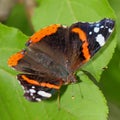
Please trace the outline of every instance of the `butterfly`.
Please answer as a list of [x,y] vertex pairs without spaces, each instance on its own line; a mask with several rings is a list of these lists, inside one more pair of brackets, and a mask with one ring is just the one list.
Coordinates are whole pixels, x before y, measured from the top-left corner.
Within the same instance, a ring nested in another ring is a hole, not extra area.
[[79,22],[75,23],[70,26],[65,26],[58,24],[54,24],[40,30],[32,35],[26,43],[26,49],[19,52],[11,56],[8,61],[8,65],[16,70],[21,72],[21,73],[17,75],[17,78],[22,86],[23,86],[25,92],[24,94],[25,98],[29,100],[30,101],[37,102],[51,97],[56,91],[60,90],[61,86],[67,84],[76,83],[77,81],[76,77],[74,73],[79,68],[84,64],[89,61],[94,54],[104,45],[111,34],[113,32],[115,24],[115,21],[111,19],[104,18],[98,22],[91,23],[85,22]]

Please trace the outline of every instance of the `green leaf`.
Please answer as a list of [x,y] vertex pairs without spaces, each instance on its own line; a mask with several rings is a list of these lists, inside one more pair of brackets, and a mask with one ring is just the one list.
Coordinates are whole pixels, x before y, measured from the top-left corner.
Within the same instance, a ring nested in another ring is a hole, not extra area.
[[48,25],[58,23],[67,25],[71,25],[73,22],[82,21],[89,22],[93,21],[94,22],[104,18],[115,18],[115,17],[114,13],[106,0],[92,0],[89,2],[86,0],[61,0],[56,2],[56,0],[40,0],[39,2],[39,6],[35,11],[35,13],[33,17],[33,23],[35,30],[39,30],[39,29]]
[[[0,52],[2,52],[0,56],[0,58],[2,58],[0,61],[0,68],[5,69],[3,70],[8,70],[7,61],[11,54],[12,55],[14,53],[19,51],[25,47],[24,44],[26,40],[27,38],[28,40],[28,37],[21,33],[19,30],[10,28],[7,27],[2,25],[1,23],[0,26],[0,37],[1,35],[0,40]],[[6,51],[6,54],[3,52]]]
[[[74,116],[75,116],[79,119],[86,120],[105,120],[106,116],[107,117],[106,113],[108,113],[108,109],[106,105],[106,101],[102,93],[97,86],[93,84],[93,82],[89,80],[87,76],[86,76],[81,72],[79,72],[80,78],[81,78],[83,82],[80,84],[70,85],[69,87],[63,96],[62,97],[62,101],[61,99],[62,104],[62,108],[70,113]],[[71,97],[73,93],[74,99],[71,98]],[[71,92],[72,90],[72,94]]]
[[[48,100],[43,102],[37,103],[33,103],[29,102],[23,98],[23,91],[17,81],[15,77],[16,73],[11,70],[7,65],[7,60],[11,54],[18,51],[24,47],[25,42],[29,38],[23,34],[19,31],[15,29],[4,26],[0,23],[0,58],[2,58],[0,61],[0,76],[1,80],[0,89],[0,105],[1,103],[0,112],[0,119],[13,120],[34,120],[39,119],[48,120],[55,120],[53,119],[64,120],[106,120],[107,118],[108,110],[105,99],[102,93],[99,89],[84,73],[78,72],[77,74],[82,81],[82,83],[67,86],[63,86],[62,90],[63,92],[61,96],[60,105],[60,110],[58,109],[58,105],[57,100]],[[59,23],[69,25],[77,21],[94,21],[99,20],[105,17],[115,18],[114,14],[108,3],[104,0],[98,1],[100,0],[92,0],[90,2],[83,0],[63,0],[59,1],[51,0],[41,0],[40,5],[35,11],[33,18],[33,24],[35,29],[37,30],[44,26],[54,23]],[[109,61],[111,57],[114,50],[115,44],[114,35],[108,43],[104,48],[102,52],[101,50],[102,56],[99,52],[92,60],[92,63],[89,62],[83,69],[88,70],[95,78],[99,78],[102,71],[101,68],[105,66]],[[104,57],[105,63],[102,62]],[[71,97],[74,96],[74,99]],[[100,69],[97,68],[100,67]]]
[[[109,70],[108,68],[105,72],[104,71],[101,77],[101,81],[100,82],[101,88],[103,92],[106,97],[109,104],[108,103],[109,107],[109,119],[112,120],[119,120],[120,118],[120,97],[119,93],[120,89],[120,77],[119,73],[120,69],[120,42],[119,37],[120,39],[120,34],[117,34],[117,46],[115,50],[115,52],[108,66]],[[116,20],[117,24],[117,33],[120,33],[120,12],[119,8],[120,0],[109,0],[110,4],[115,11],[117,18]]]

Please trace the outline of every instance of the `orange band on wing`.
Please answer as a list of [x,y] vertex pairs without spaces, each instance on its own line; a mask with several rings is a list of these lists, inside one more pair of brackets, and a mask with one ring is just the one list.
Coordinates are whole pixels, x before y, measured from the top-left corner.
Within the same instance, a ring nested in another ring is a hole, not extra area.
[[79,28],[74,28],[73,27],[72,32],[78,33],[80,39],[83,43],[82,48],[84,49],[82,51],[85,58],[86,59],[85,62],[89,60],[91,56],[89,52],[88,45],[87,37],[84,31]]
[[8,60],[8,65],[12,67],[16,66],[17,65],[19,60],[24,57],[23,51],[21,51],[11,56]]
[[31,36],[29,42],[28,40],[28,44],[30,42],[31,43],[35,43],[39,41],[46,36],[48,36],[54,33],[56,33],[56,32],[60,26],[59,24],[56,24],[52,25],[40,30]]
[[42,82],[38,82],[32,79],[27,78],[25,75],[22,75],[23,80],[24,80],[31,84],[44,87],[52,88],[56,89],[60,89],[61,85],[59,86],[48,83]]

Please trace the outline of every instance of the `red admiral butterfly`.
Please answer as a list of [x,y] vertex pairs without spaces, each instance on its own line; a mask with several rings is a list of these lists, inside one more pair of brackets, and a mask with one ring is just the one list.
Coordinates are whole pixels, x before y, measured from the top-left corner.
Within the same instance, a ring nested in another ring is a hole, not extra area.
[[25,92],[24,96],[29,100],[32,101],[40,101],[44,99],[50,98],[56,91],[60,89],[62,85],[68,84],[72,83],[77,82],[76,77],[74,73],[79,67],[85,63],[104,45],[106,41],[113,31],[115,22],[113,20],[109,19],[104,19],[102,20],[94,23],[82,22],[78,22],[73,24],[69,27],[63,26],[59,24],[55,24],[42,29],[30,37],[26,44],[26,49],[19,52],[10,57],[8,61],[8,65],[23,73],[21,73],[17,77],[21,84],[24,88]]

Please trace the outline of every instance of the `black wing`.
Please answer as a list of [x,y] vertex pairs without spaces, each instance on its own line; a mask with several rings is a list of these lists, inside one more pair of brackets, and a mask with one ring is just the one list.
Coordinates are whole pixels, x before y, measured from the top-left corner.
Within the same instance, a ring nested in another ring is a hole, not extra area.
[[46,99],[50,98],[56,91],[58,91],[63,83],[63,81],[59,79],[56,79],[56,80],[49,77],[45,75],[42,75],[42,74],[38,76],[39,75],[33,75],[29,74],[31,75],[25,74],[19,74],[17,77],[20,82],[20,83],[23,87],[25,92],[24,94],[25,98],[29,100],[30,101],[36,102]]

